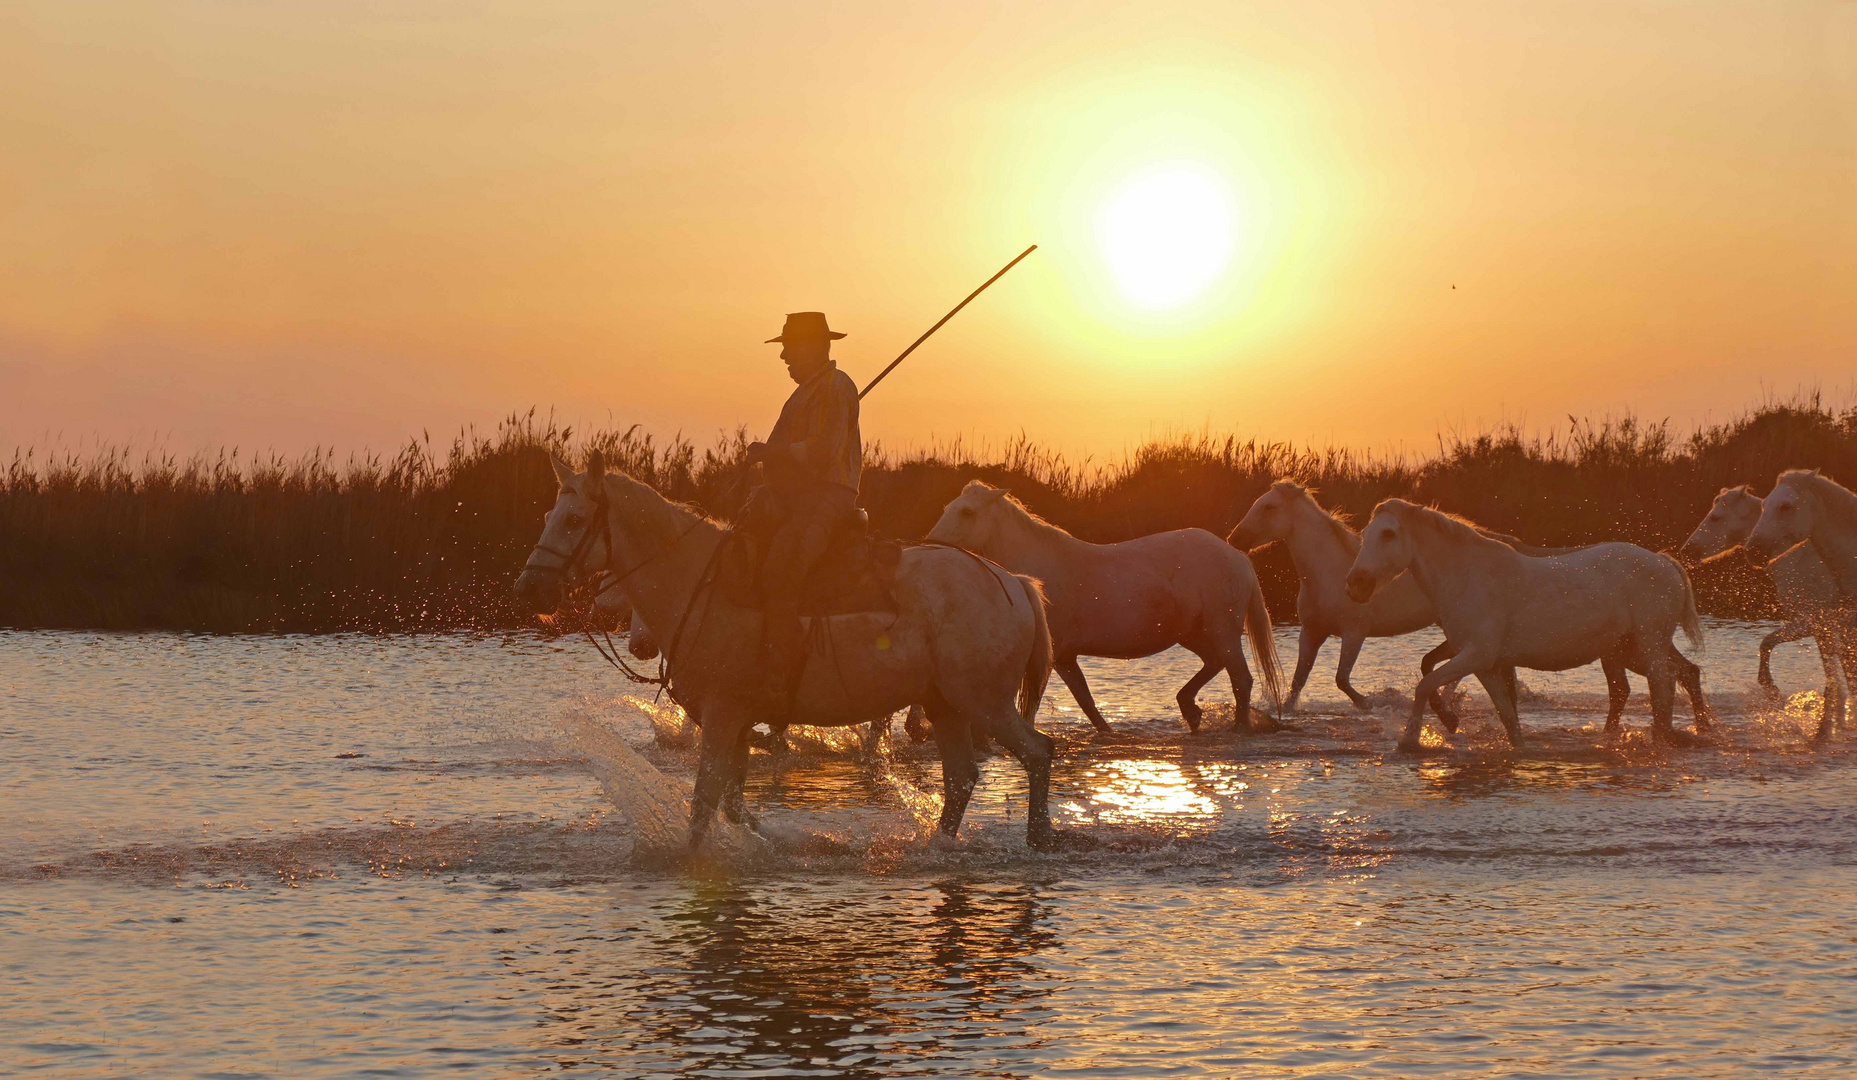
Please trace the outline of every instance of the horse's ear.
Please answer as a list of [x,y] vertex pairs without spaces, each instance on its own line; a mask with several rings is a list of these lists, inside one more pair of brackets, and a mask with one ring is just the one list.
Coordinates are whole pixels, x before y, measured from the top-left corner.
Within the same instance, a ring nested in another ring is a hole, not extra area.
[[556,454],[551,452],[548,456],[559,486],[566,487],[575,477],[574,470]]
[[1003,488],[990,488],[987,493],[990,498],[996,501],[1003,501],[1010,493],[1009,489]]
[[589,454],[587,466],[587,474],[590,480],[596,485],[603,482],[605,475],[605,464],[603,454],[600,450],[596,449]]

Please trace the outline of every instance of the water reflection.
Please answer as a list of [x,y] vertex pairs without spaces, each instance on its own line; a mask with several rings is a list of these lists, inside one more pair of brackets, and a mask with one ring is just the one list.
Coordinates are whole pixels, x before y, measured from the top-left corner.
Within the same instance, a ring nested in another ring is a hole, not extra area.
[[[1042,1001],[1051,991],[1029,959],[1057,942],[1039,885],[946,881],[880,893],[817,891],[790,883],[710,882],[680,887],[677,895],[655,906],[656,931],[639,951],[608,952],[613,970],[548,974],[558,998],[548,1011],[553,1058],[564,1065],[616,1058],[645,1065],[640,1075],[741,1073],[872,1077],[1035,1048]],[[970,1069],[969,1075],[1011,1075]]]

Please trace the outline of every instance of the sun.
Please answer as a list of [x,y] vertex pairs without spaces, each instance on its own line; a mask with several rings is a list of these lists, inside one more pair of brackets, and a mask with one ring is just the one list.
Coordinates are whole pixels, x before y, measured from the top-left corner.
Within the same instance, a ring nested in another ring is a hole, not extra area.
[[1234,245],[1235,220],[1229,190],[1218,174],[1195,162],[1172,162],[1148,168],[1132,176],[1103,204],[1098,217],[1099,242],[1109,270],[1126,297],[1139,307],[1155,311],[1176,308],[1196,298],[1217,280],[1230,261]]

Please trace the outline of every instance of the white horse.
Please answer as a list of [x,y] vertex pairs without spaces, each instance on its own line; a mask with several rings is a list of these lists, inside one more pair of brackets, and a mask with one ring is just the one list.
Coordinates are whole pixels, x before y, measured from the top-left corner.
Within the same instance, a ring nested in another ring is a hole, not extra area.
[[1530,557],[1483,535],[1466,521],[1398,499],[1382,501],[1362,535],[1363,545],[1347,578],[1349,594],[1360,603],[1406,570],[1431,601],[1456,655],[1420,679],[1399,749],[1417,752],[1427,696],[1448,681],[1474,674],[1484,684],[1513,745],[1521,746],[1514,667],[1561,671],[1598,660],[1637,661],[1649,679],[1654,738],[1673,743],[1689,740],[1671,727],[1678,654],[1670,638],[1680,626],[1694,647],[1701,645],[1701,628],[1687,574],[1675,559],[1626,543],[1604,543],[1559,556]]
[[[658,637],[616,583],[608,584],[597,594],[594,604],[596,614],[603,625],[612,625],[626,633],[626,649],[632,657],[644,661],[656,659],[660,654]],[[883,738],[892,728],[892,717],[885,716],[870,722],[861,740],[860,749],[867,757],[880,753]],[[773,726],[765,740],[757,740],[757,744],[773,752],[783,753],[791,749],[784,736],[787,724],[781,723]],[[922,729],[922,738],[917,739],[915,729],[911,729],[911,739],[926,741],[926,716],[920,704],[912,704],[908,718]],[[978,749],[985,745],[985,732],[976,731],[971,734]]]
[[1055,667],[1098,732],[1109,731],[1076,660],[1083,655],[1128,659],[1148,656],[1180,643],[1201,658],[1203,666],[1175,695],[1187,728],[1196,732],[1203,713],[1196,701],[1197,692],[1223,668],[1231,682],[1236,704],[1236,729],[1249,730],[1253,678],[1244,658],[1243,640],[1248,635],[1273,705],[1280,701],[1280,672],[1268,613],[1250,559],[1202,529],[1186,529],[1105,545],[1084,542],[1031,513],[1006,491],[975,480],[947,506],[927,539],[974,551],[1041,582],[1049,600]]
[[894,577],[895,610],[809,619],[809,652],[791,716],[760,715],[748,677],[761,642],[761,612],[732,604],[712,582],[725,529],[625,475],[607,473],[597,452],[579,476],[557,458],[553,462],[560,488],[540,540],[516,583],[516,591],[537,613],[555,610],[565,581],[602,571],[610,574],[649,624],[664,633],[660,645],[673,677],[673,698],[703,724],[692,807],[691,845],[700,846],[719,805],[731,820],[751,822],[741,795],[751,726],[797,718],[818,726],[849,726],[924,701],[943,760],[944,802],[939,829],[950,838],[956,833],[978,776],[969,733],[979,727],[1019,759],[1028,775],[1027,838],[1036,847],[1054,841],[1047,802],[1053,741],[1031,726],[1050,671],[1050,643],[1043,599],[1036,583],[951,548],[905,549]]
[[598,621],[626,634],[628,651],[634,658],[647,661],[654,659],[659,655],[658,638],[616,582],[607,584],[596,596],[594,606]]
[[[1857,596],[1857,495],[1814,470],[1790,470],[1782,473],[1764,502],[1757,523],[1744,542],[1744,547],[1770,562],[1788,555],[1796,548],[1806,543],[1821,561],[1837,586],[1840,609],[1838,619],[1848,673],[1851,642],[1857,639],[1857,627],[1852,617]],[[1814,740],[1827,738],[1836,719],[1827,704]]]
[[[1778,645],[1808,637],[1815,638],[1825,673],[1824,708],[1842,714],[1845,699],[1841,676],[1845,637],[1839,630],[1849,614],[1840,610],[1837,582],[1810,544],[1800,544],[1774,558],[1766,567],[1774,583],[1784,623],[1761,639],[1756,680],[1769,691],[1776,687],[1770,671],[1771,654]],[[1695,562],[1711,560],[1741,547],[1759,521],[1764,501],[1746,485],[1719,491],[1708,514],[1679,549],[1679,556]]]
[[[1360,547],[1360,537],[1338,517],[1320,506],[1309,490],[1289,480],[1280,480],[1258,498],[1226,538],[1232,546],[1248,551],[1278,540],[1286,544],[1299,579],[1297,614],[1299,625],[1298,658],[1285,708],[1294,709],[1322,646],[1331,635],[1342,638],[1335,679],[1337,687],[1362,711],[1371,707],[1367,699],[1352,687],[1350,674],[1366,638],[1404,635],[1433,625],[1437,620],[1431,603],[1408,574],[1399,575],[1362,604],[1348,597],[1345,579]],[[1448,730],[1456,730],[1456,715],[1440,696],[1430,702]],[[1427,654],[1422,669],[1428,672],[1449,649],[1445,645]]]

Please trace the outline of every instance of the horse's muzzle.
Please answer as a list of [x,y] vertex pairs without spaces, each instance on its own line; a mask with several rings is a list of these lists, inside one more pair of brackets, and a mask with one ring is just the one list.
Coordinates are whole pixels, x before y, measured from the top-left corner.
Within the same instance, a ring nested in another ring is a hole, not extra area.
[[1357,569],[1351,571],[1346,578],[1345,587],[1350,599],[1357,603],[1364,603],[1370,600],[1376,590],[1377,584],[1373,576],[1365,570]]
[[544,568],[530,567],[523,570],[515,581],[514,592],[517,598],[522,601],[530,614],[551,614],[558,609],[562,591],[559,574]]

